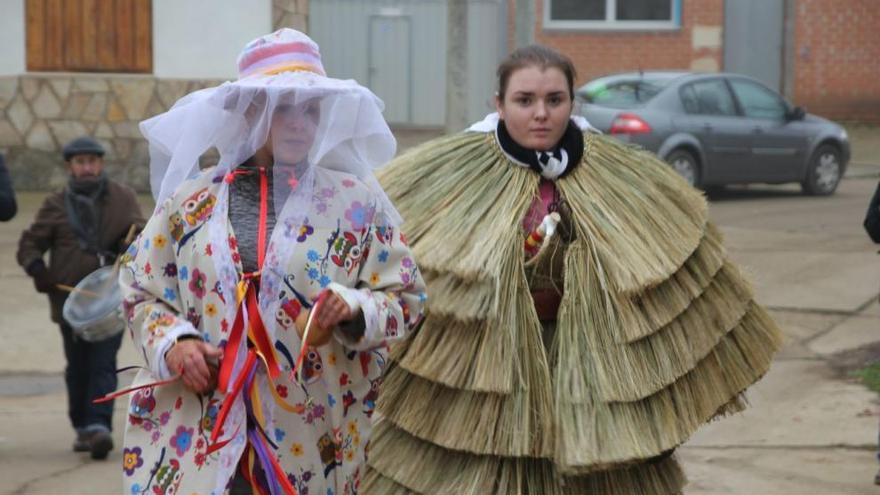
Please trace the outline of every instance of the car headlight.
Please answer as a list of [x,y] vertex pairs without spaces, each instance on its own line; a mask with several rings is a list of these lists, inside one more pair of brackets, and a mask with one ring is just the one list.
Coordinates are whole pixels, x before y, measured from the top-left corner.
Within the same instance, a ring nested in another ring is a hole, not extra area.
[[841,129],[840,135],[840,139],[844,140],[848,140],[848,134],[846,130],[847,129]]

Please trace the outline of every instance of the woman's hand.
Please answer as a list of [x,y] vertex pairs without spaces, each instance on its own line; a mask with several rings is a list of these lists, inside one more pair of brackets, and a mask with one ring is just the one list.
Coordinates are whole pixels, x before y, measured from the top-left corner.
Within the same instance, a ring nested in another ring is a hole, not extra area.
[[[342,298],[332,291],[328,291],[327,295],[321,303],[317,305],[317,312],[312,319],[312,327],[309,331],[307,342],[308,346],[320,346],[328,343],[332,335],[332,331],[340,322],[350,320],[353,316],[350,307]],[[310,310],[301,312],[296,321],[296,327],[301,338],[304,334],[309,316],[315,307]]]
[[216,388],[217,382],[218,367],[217,363],[222,355],[222,350],[197,338],[178,340],[166,354],[165,358],[167,366],[172,373],[179,372],[184,385],[195,393],[206,394]]

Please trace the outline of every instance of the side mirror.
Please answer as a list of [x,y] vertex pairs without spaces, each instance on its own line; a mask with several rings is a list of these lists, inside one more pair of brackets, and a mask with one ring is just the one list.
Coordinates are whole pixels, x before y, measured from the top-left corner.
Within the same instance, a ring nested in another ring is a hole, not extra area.
[[805,118],[806,114],[805,110],[801,106],[796,106],[788,112],[787,119],[791,121],[803,120]]

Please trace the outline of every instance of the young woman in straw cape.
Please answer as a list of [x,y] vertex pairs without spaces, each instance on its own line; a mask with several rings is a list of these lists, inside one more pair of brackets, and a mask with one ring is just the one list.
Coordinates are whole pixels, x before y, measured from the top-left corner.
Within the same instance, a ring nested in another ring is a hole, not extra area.
[[[400,218],[372,173],[394,155],[395,141],[381,114],[382,102],[365,87],[325,76],[317,44],[300,32],[283,29],[248,43],[239,59],[239,80],[184,96],[171,110],[140,124],[151,148],[151,173],[158,206],[138,241],[131,247],[121,278],[129,327],[147,365],[136,377],[128,414],[123,461],[125,494],[232,494],[290,495],[294,494],[349,495],[359,493],[377,394],[387,356],[387,343],[404,337],[418,323],[425,295],[423,282],[399,226]],[[198,157],[212,147],[220,152],[218,165],[198,171]]]
[[463,133],[431,141],[394,160],[380,175],[380,182],[406,219],[405,225],[431,294],[424,323],[411,339],[394,349],[378,405],[382,418],[375,427],[365,488],[372,493],[475,494],[673,494],[681,492],[686,480],[672,452],[705,421],[742,409],[741,393],[767,371],[781,335],[724,251],[718,230],[708,222],[706,199],[651,154],[589,131],[587,121],[572,117],[574,69],[568,58],[546,47],[532,46],[517,50],[498,68],[497,112]]

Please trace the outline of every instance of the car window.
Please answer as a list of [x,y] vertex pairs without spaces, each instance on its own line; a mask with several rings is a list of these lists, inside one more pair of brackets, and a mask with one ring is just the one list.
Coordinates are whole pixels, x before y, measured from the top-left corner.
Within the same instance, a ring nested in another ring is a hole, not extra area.
[[687,85],[680,89],[680,98],[686,113],[693,114],[699,114],[699,103],[693,85]]
[[778,95],[772,91],[760,85],[747,80],[735,79],[731,79],[730,82],[734,92],[746,116],[753,118],[781,120],[785,118],[786,112],[786,106]]
[[733,99],[724,81],[719,79],[694,82],[683,87],[680,91],[680,97],[686,112],[692,114],[731,116],[735,116],[737,112]]
[[636,79],[608,82],[600,80],[588,84],[577,93],[589,103],[616,108],[631,108],[639,106],[649,101],[667,86],[671,78],[653,78],[649,76]]

